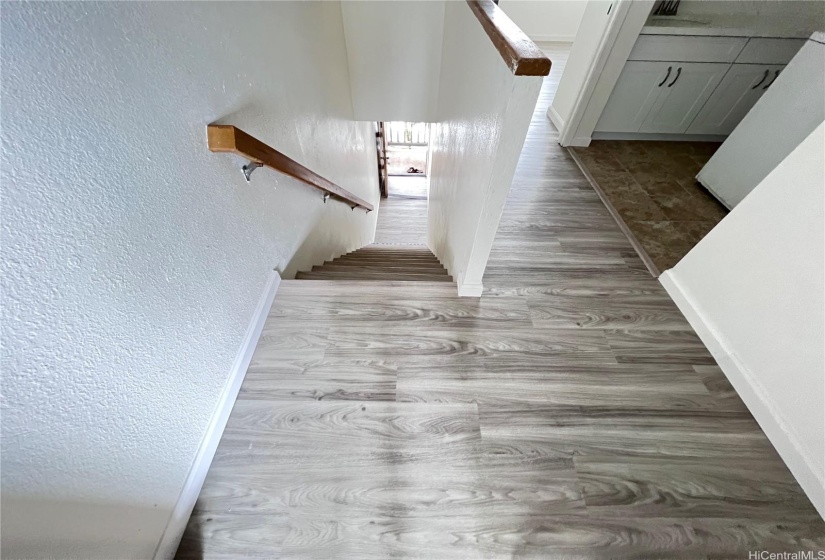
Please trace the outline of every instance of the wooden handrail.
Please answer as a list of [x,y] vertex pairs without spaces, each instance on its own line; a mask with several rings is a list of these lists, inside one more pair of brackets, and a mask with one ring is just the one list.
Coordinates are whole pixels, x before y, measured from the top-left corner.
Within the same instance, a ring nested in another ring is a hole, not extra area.
[[333,183],[264,143],[232,125],[223,125],[211,124],[207,127],[208,139],[208,147],[211,152],[228,152],[237,154],[251,161],[256,162],[297,179],[328,194],[332,197],[345,202],[353,207],[361,207],[370,212],[374,206],[343,188]]
[[549,74],[551,66],[551,62],[527,35],[491,0],[466,0],[471,9],[487,34],[514,75],[523,76],[545,76]]

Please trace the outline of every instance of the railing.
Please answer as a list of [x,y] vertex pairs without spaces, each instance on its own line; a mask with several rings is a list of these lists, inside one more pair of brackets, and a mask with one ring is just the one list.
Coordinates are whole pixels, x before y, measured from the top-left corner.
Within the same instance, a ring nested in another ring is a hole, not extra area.
[[424,147],[428,145],[429,141],[429,123],[425,123],[419,122],[415,123],[409,122],[387,122],[385,125],[387,136],[387,142],[389,145],[412,146],[419,146]]
[[548,76],[551,66],[551,62],[524,32],[491,0],[466,0],[485,31],[514,75],[525,76]]
[[207,127],[209,150],[213,152],[231,152],[247,159],[251,162],[242,168],[248,181],[252,172],[258,167],[265,166],[292,177],[324,192],[324,202],[331,197],[342,201],[353,207],[362,207],[368,212],[373,211],[373,205],[317,174],[295,161],[234,126],[230,125],[218,125],[212,124]]

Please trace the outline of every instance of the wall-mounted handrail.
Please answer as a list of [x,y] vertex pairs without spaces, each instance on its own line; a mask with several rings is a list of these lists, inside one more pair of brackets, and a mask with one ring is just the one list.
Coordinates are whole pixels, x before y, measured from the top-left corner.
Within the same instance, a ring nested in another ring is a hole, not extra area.
[[551,62],[527,35],[491,0],[466,0],[487,34],[514,75],[523,76],[545,76],[549,74],[551,66]]
[[280,152],[232,125],[223,125],[211,124],[207,126],[208,140],[208,147],[211,152],[228,152],[237,154],[251,161],[268,167],[297,179],[324,192],[324,202],[329,196],[343,201],[353,207],[361,207],[369,211],[373,211],[373,206],[357,196],[314,172]]

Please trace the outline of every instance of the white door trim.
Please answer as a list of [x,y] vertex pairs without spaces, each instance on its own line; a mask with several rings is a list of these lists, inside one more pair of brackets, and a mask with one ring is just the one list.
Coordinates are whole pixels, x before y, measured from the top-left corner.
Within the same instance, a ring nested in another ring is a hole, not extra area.
[[656,0],[615,0],[612,6],[612,16],[608,22],[605,30],[569,116],[560,132],[559,143],[563,146],[587,146],[599,117],[605,106],[612,90],[649,14]]

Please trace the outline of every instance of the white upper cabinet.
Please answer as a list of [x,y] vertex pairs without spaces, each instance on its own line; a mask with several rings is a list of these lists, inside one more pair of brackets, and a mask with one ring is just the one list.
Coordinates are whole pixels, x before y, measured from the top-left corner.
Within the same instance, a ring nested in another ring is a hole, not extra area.
[[785,65],[734,64],[696,118],[687,129],[687,134],[729,135],[766,90],[776,79]]
[[624,67],[605,108],[596,126],[596,131],[613,132],[638,132],[661,92],[661,88],[675,76],[675,63],[628,61]]
[[660,88],[660,93],[638,132],[649,133],[684,133],[721,81],[730,67],[727,63],[680,63],[674,67],[674,75]]

